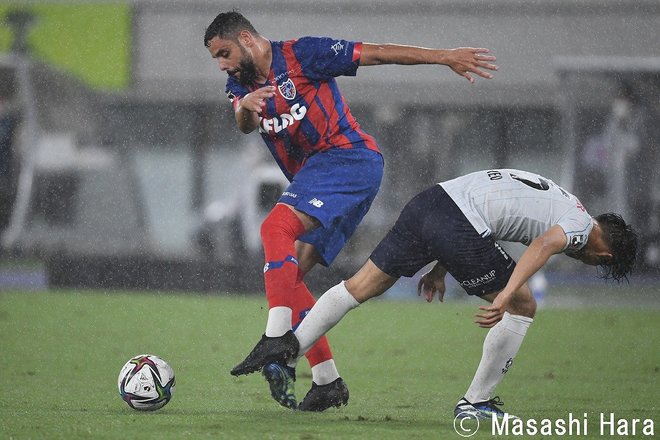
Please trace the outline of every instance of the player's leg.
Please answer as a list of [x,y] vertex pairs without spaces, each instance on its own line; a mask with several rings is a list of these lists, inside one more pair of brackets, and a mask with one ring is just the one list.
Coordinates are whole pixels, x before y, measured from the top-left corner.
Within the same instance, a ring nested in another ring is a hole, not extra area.
[[[526,283],[513,296],[509,307],[502,320],[488,331],[484,341],[481,360],[471,384],[464,396],[455,407],[455,415],[473,415],[490,419],[492,414],[503,417],[505,413],[499,408],[502,404],[498,397],[493,397],[493,392],[510,368],[526,334],[536,310],[536,303]],[[468,233],[466,228],[465,232],[458,232],[447,237],[443,245],[449,249],[456,247],[459,251],[444,250],[448,270],[469,295],[475,295],[492,302],[508,281],[515,267],[515,261],[490,236],[481,237],[473,233]],[[465,228],[460,224],[465,222],[456,220],[454,227],[455,232]],[[460,249],[457,242],[452,241],[460,239]]]
[[382,294],[392,286],[398,279],[383,272],[369,259],[357,273],[348,280],[334,286],[324,293],[297,328],[295,334],[299,342],[299,355],[306,354],[310,348],[332,328],[350,311],[369,299]]
[[[349,238],[368,209],[376,194],[382,178],[383,163],[380,154],[367,150],[332,150],[325,153],[315,155],[309,159],[279,200],[295,207],[295,212],[301,212],[318,221],[322,227],[310,231],[301,237],[301,241],[314,247],[322,264],[329,265],[334,259]],[[313,298],[304,285],[296,288],[295,282],[292,288],[289,284],[288,303],[279,304],[287,300],[280,297],[274,303],[273,322],[281,324],[288,314],[288,326],[302,310],[313,306]],[[292,332],[288,331],[280,338],[262,338],[259,345],[272,348],[262,350],[251,359],[250,368],[254,371],[270,363],[290,357],[286,352],[289,342],[294,338]],[[321,361],[316,369],[312,364],[313,372],[320,376],[323,371],[335,369],[328,346],[316,359]],[[269,326],[269,333],[281,333],[286,327]],[[285,355],[279,358],[272,357],[272,353],[283,348]],[[344,383],[343,389],[342,404],[347,401],[348,396]],[[322,398],[323,393],[322,385],[315,389]],[[321,411],[328,407],[325,402],[319,407]],[[280,255],[287,263],[292,259]],[[245,374],[234,370],[232,373]]]
[[[390,287],[397,279],[382,272],[368,260],[368,273],[364,267],[352,278],[335,286],[322,295],[302,321],[296,330],[296,334],[301,344],[299,353],[308,356],[325,338],[324,334],[342,319],[344,315],[359,304],[347,287],[352,281],[354,290],[364,300],[382,293]],[[342,378],[338,376],[334,381],[324,384],[317,382],[317,379],[313,379],[312,387],[308,392],[298,408],[303,411],[323,411],[333,406],[337,407],[347,404],[349,396],[348,388]]]
[[394,225],[373,251],[369,259],[356,274],[347,281],[338,284],[327,291],[318,301],[294,333],[300,344],[300,354],[304,353],[317,339],[335,325],[346,314],[361,303],[384,292],[391,287],[400,276],[410,277],[436,258],[429,253],[429,249],[422,237],[422,226],[441,215],[442,206],[434,203],[435,195],[438,187],[433,187],[417,195],[405,206]]
[[[333,327],[351,310],[361,303],[388,290],[400,276],[411,276],[432,260],[422,242],[414,237],[418,236],[417,228],[422,217],[433,214],[433,209],[430,209],[424,196],[417,196],[406,206],[393,228],[379,244],[363,267],[350,279],[331,288],[321,297],[296,330],[295,334],[301,344],[300,353],[304,353],[318,338]],[[300,409],[314,408],[314,397],[319,388],[314,384],[301,404]]]
[[[420,217],[419,231],[421,240],[430,250],[433,259],[438,260],[466,291],[468,294],[490,299],[505,286],[515,266],[515,262],[490,236],[482,237],[461,210],[440,185],[429,190],[425,200],[426,205],[435,207],[433,216]],[[516,298],[517,309],[509,313],[505,322],[487,338],[484,348],[483,361],[475,378],[474,385],[456,407],[455,413],[459,414],[468,408],[478,415],[485,415],[490,419],[490,413],[500,411],[490,395],[510,364],[509,359],[513,359],[522,339],[517,337],[525,333],[535,309],[532,297],[528,290],[521,289]],[[515,314],[524,312],[525,316]],[[484,410],[479,411],[475,406]]]
[[[334,362],[327,338],[323,337],[306,354],[311,367],[313,383],[325,388],[315,389],[319,404],[325,408],[345,402],[348,391],[340,377]],[[313,306],[315,301],[305,284],[303,280],[304,276],[320,259],[314,247],[309,244],[298,241],[296,247],[299,260],[299,266],[296,284],[291,294],[296,298],[292,305],[292,313],[291,328],[295,330],[307,313]],[[262,373],[268,381],[272,397],[283,406],[291,408],[297,408],[294,385],[296,380],[295,369],[297,362],[297,358],[289,362],[281,361],[269,363],[263,367]],[[290,350],[294,350],[294,344]],[[335,390],[339,385],[340,389]]]
[[309,215],[299,211],[286,204],[278,203],[269,214],[262,224],[261,233],[265,257],[264,275],[265,287],[269,308],[266,330],[262,338],[245,360],[232,369],[231,374],[236,375],[248,374],[258,370],[266,363],[278,360],[268,358],[265,345],[271,340],[288,334],[288,338],[294,338],[291,329],[292,310],[297,301],[293,293],[296,282],[298,270],[298,261],[295,244],[299,236],[318,225],[318,221]]
[[[300,237],[301,242],[308,244],[322,265],[329,266],[349,240],[368,211],[377,193],[383,175],[383,162],[380,154],[367,150],[344,150],[338,149],[314,156],[310,161],[317,159],[326,166],[317,168],[319,178],[323,183],[316,186],[314,198],[307,203],[298,203],[297,208],[317,217],[323,226]],[[348,401],[348,390],[343,380],[337,373],[330,350],[323,348],[323,338],[306,354],[312,368],[313,382],[312,387],[301,402],[299,409],[305,411],[322,411],[330,407],[345,405]],[[310,294],[310,299],[309,306],[315,304]]]
[[[472,381],[465,395],[458,404],[455,411],[457,415],[462,412],[472,413],[476,410],[476,414],[489,419],[493,412],[500,417],[504,415],[501,409],[497,408],[501,403],[497,397],[493,397],[494,390],[510,369],[519,350],[536,311],[536,302],[526,283],[514,295],[508,311],[504,313],[503,319],[489,330],[483,344],[482,358]],[[482,295],[485,300],[492,302],[498,293]]]
[[[304,281],[305,275],[317,264],[323,260],[314,246],[308,243],[297,241],[296,246],[300,261],[297,279],[295,289],[296,303],[294,306],[291,327],[295,331],[307,314],[315,304],[315,300]],[[305,354],[311,368],[313,382],[319,385],[326,385],[333,382],[339,378],[339,374],[333,359],[332,353],[326,337],[321,337]],[[294,366],[296,361],[294,360],[291,365]]]
[[293,310],[296,306],[298,299],[294,293],[295,287],[298,282],[299,262],[296,246],[297,239],[306,232],[318,227],[319,222],[307,214],[297,210],[289,205],[278,203],[262,224],[261,231],[265,259],[264,274],[265,289],[269,308],[269,314],[265,333],[267,337],[279,337],[291,329]]

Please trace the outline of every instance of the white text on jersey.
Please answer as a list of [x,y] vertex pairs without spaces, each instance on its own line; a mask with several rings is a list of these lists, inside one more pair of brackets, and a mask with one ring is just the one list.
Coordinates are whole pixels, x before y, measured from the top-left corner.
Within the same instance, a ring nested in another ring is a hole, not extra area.
[[272,133],[270,132],[278,133],[284,129],[292,125],[297,121],[303,119],[308,109],[303,105],[297,103],[291,106],[290,113],[285,113],[270,119],[260,118],[259,131],[261,133]]

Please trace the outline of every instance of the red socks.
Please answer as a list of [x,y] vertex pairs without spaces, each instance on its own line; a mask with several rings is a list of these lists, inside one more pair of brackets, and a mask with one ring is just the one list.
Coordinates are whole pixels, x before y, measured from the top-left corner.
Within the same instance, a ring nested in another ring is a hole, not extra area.
[[[315,300],[302,280],[303,275],[298,270],[298,262],[295,247],[295,242],[305,231],[304,225],[292,210],[286,206],[277,204],[262,223],[261,234],[265,257],[264,276],[266,294],[269,308],[283,306],[292,309],[292,326],[297,326],[304,316],[300,316],[301,312],[305,312],[313,307]],[[327,340],[324,335],[306,354],[311,366],[333,358]]]
[[294,309],[295,299],[294,291],[298,270],[298,264],[295,247],[295,240],[305,232],[304,225],[290,208],[283,205],[277,204],[262,223],[261,234],[265,257],[264,275],[265,287],[269,308],[283,306]]

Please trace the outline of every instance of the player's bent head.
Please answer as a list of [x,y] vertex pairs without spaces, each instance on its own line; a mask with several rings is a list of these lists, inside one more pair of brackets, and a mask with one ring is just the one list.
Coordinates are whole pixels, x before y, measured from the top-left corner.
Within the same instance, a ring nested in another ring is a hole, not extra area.
[[604,213],[594,218],[602,228],[604,239],[613,256],[600,266],[605,270],[604,278],[612,278],[618,282],[623,279],[627,279],[627,275],[631,273],[636,261],[637,249],[637,234],[630,225],[626,223],[620,215],[613,213]]
[[257,36],[258,33],[251,23],[240,13],[235,10],[228,12],[220,13],[206,29],[204,39],[204,43],[206,47],[210,47],[210,41],[214,38],[237,40],[239,32],[246,30]]

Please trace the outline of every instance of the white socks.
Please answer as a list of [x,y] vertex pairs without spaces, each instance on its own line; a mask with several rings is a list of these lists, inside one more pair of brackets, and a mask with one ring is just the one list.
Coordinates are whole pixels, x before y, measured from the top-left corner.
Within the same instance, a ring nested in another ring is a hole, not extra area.
[[333,359],[329,359],[316,365],[311,368],[313,382],[320,386],[328,384],[340,377],[337,370]]
[[471,384],[464,397],[470,404],[489,400],[494,389],[498,385],[513,362],[513,360],[518,352],[527,331],[534,319],[518,315],[512,315],[505,311],[502,320],[490,329],[484,341],[482,358]]
[[343,280],[341,283],[331,288],[321,296],[314,306],[296,329],[295,334],[300,343],[299,355],[303,355],[313,346],[316,341],[339,322],[350,310],[359,306],[359,302],[349,293],[345,287]]
[[[289,307],[278,306],[269,310],[268,319],[265,333],[267,337],[274,337],[281,336],[291,329],[291,323],[292,311]],[[313,381],[319,386],[328,384],[337,379],[339,375],[333,359],[329,359],[314,366],[311,369]],[[301,349],[299,353],[304,354],[326,331],[322,331],[304,350]],[[336,324],[346,312],[344,312],[328,329]],[[287,364],[295,368],[297,360]],[[347,295],[356,302],[350,294],[343,288]]]
[[284,335],[287,331],[291,330],[292,311],[289,307],[277,306],[269,309],[268,318],[265,333],[266,337],[278,337]]

